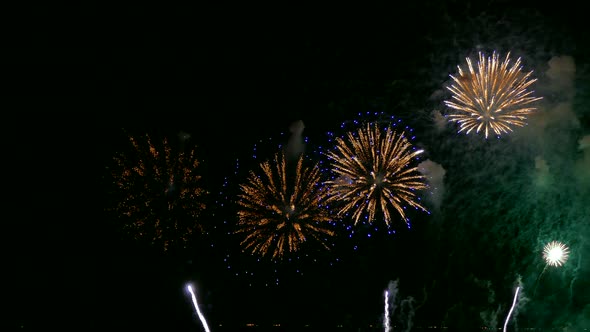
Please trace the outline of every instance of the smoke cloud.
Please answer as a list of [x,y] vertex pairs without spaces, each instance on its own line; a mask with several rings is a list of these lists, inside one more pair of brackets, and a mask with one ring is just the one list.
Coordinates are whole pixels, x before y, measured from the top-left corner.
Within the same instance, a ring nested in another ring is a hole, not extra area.
[[285,148],[286,157],[291,160],[297,159],[305,150],[305,145],[303,135],[303,131],[305,127],[302,119],[292,123],[289,128],[291,135],[287,144]]
[[395,310],[397,306],[396,298],[397,298],[398,291],[398,287],[399,279],[394,280],[396,281],[390,281],[388,285],[389,302],[390,316],[391,318],[395,312]]
[[495,292],[493,288],[490,280],[481,281],[474,277],[475,284],[485,289],[487,293],[487,307],[480,311],[480,317],[483,323],[488,329],[495,330],[498,325],[498,318],[500,313],[502,309],[502,305],[496,303],[496,299]]
[[590,187],[590,135],[586,135],[578,141],[578,149],[581,154],[577,160],[575,166],[575,174],[581,186]]
[[[393,322],[396,324],[389,322],[388,326],[395,326],[395,330],[407,332],[411,331],[415,314],[415,307],[414,309],[415,299],[411,296],[402,299],[398,297],[399,289],[398,290],[399,278],[394,281],[390,281],[388,285],[388,293],[389,313],[390,321],[393,316]],[[399,306],[399,311],[396,315],[396,310]],[[384,325],[388,325],[384,321]]]
[[432,110],[432,119],[434,126],[434,127],[438,132],[442,132],[447,129],[448,124],[448,120],[442,115],[440,111],[436,110]]
[[436,211],[440,210],[440,208],[444,194],[444,176],[446,172],[444,168],[439,164],[428,159],[422,162],[418,166],[418,170],[426,177],[428,185],[429,185],[427,198],[433,205]]

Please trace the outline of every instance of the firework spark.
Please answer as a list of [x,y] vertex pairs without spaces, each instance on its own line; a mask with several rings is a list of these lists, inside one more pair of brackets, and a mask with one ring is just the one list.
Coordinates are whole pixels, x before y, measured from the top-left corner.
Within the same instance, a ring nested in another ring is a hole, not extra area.
[[543,250],[543,256],[547,264],[553,266],[560,266],[564,264],[567,260],[569,255],[569,250],[567,246],[557,241],[552,241],[545,246]]
[[520,58],[511,66],[508,52],[504,61],[500,62],[498,54],[494,52],[491,58],[486,58],[480,51],[477,69],[474,69],[470,58],[466,58],[468,73],[458,66],[458,77],[450,75],[454,83],[448,88],[452,93],[452,100],[445,101],[446,106],[456,111],[449,115],[449,121],[458,123],[460,127],[459,133],[464,131],[468,134],[474,130],[478,133],[483,130],[486,138],[492,132],[498,135],[510,132],[514,126],[520,127],[524,126],[527,116],[535,110],[530,104],[543,98],[531,96],[533,92],[526,89],[537,79],[531,79],[532,71],[527,73],[521,72],[521,62]]
[[200,176],[197,174],[199,162],[196,158],[194,149],[187,152],[174,152],[165,138],[161,145],[155,145],[146,134],[145,141],[141,141],[131,136],[129,138],[133,149],[130,153],[122,154],[114,158],[115,164],[112,174],[116,190],[116,201],[114,209],[120,218],[124,218],[124,226],[136,239],[147,241],[153,245],[161,245],[165,251],[173,245],[184,246],[194,232],[203,232],[202,226],[198,221],[200,213],[206,207],[200,200],[205,191],[199,187]]
[[417,202],[415,191],[426,188],[424,177],[418,172],[417,168],[409,165],[415,157],[424,150],[414,150],[408,139],[403,134],[398,134],[389,127],[383,131],[376,125],[367,124],[366,127],[359,128],[357,132],[349,132],[345,139],[336,137],[336,149],[327,153],[327,157],[331,160],[333,173],[337,176],[334,180],[325,181],[329,189],[329,195],[328,202],[343,203],[338,212],[339,216],[343,216],[352,211],[352,218],[357,224],[362,215],[368,214],[368,221],[372,223],[379,208],[383,214],[385,223],[389,226],[391,219],[390,209],[394,208],[408,224],[403,205],[405,204],[427,212],[426,208]]
[[281,258],[287,252],[295,252],[299,250],[302,243],[312,238],[327,249],[326,238],[335,234],[331,229],[331,219],[327,210],[322,205],[325,198],[325,193],[320,186],[320,171],[318,165],[311,167],[305,167],[303,156],[300,156],[295,165],[294,169],[290,169],[291,164],[287,163],[284,154],[275,154],[273,165],[269,160],[260,164],[262,172],[261,176],[251,170],[247,183],[240,186],[241,192],[238,203],[241,208],[238,212],[238,227],[235,233],[246,234],[241,243],[244,249],[263,256],[271,253],[273,258]]

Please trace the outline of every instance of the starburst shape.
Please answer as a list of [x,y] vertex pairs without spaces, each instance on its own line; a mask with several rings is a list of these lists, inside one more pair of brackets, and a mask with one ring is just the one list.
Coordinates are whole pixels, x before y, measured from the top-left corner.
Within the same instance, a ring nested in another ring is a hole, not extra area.
[[527,117],[537,108],[531,106],[532,103],[543,98],[533,96],[533,91],[527,89],[537,80],[532,78],[532,72],[522,72],[520,57],[512,66],[509,52],[503,62],[499,60],[499,56],[495,51],[491,57],[486,57],[480,52],[477,67],[474,67],[470,58],[466,58],[467,66],[467,72],[458,66],[458,76],[449,75],[454,83],[447,88],[452,94],[452,99],[444,102],[452,111],[448,116],[450,121],[459,124],[460,128],[459,132],[484,132],[486,139],[492,133],[499,135],[513,131],[512,127],[521,127],[525,125]]
[[309,240],[319,244],[326,249],[330,249],[327,240],[334,235],[331,223],[332,219],[327,209],[323,206],[326,195],[321,185],[319,165],[305,166],[302,154],[293,165],[287,161],[283,153],[275,154],[274,160],[268,160],[260,164],[261,173],[251,171],[247,182],[240,186],[241,191],[238,202],[240,209],[238,213],[238,224],[235,233],[245,235],[241,243],[244,250],[262,256],[271,255],[273,259],[278,258],[283,258],[285,254],[299,251],[301,246]]
[[137,138],[129,135],[132,150],[114,156],[114,164],[110,171],[114,187],[112,197],[115,202],[113,207],[108,207],[107,211],[113,212],[126,231],[137,240],[161,247],[166,251],[172,247],[185,248],[192,237],[205,232],[200,217],[205,208],[204,197],[207,193],[201,186],[200,164],[194,148],[186,149],[174,149],[167,139],[156,143],[148,136]]
[[373,221],[378,211],[382,213],[385,223],[389,226],[392,219],[391,210],[396,210],[404,221],[408,224],[405,211],[405,205],[410,206],[420,210],[427,211],[418,201],[416,191],[427,188],[424,177],[411,162],[424,151],[415,149],[402,132],[398,134],[389,126],[383,130],[376,124],[367,124],[356,131],[348,132],[344,138],[336,138],[336,144],[335,149],[327,153],[334,176],[332,180],[326,181],[329,191],[328,201],[339,206],[338,215],[342,217],[352,212],[352,218],[356,225],[362,216],[366,216],[369,222]]
[[552,241],[546,245],[543,250],[543,257],[548,265],[555,266],[561,266],[567,261],[569,254],[569,248],[564,244],[560,242],[556,241]]

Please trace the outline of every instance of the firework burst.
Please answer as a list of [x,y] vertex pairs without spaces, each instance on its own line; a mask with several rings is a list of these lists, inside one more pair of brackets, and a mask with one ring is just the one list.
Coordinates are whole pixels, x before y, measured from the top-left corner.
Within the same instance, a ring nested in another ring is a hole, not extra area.
[[524,74],[521,70],[521,62],[520,57],[512,66],[508,53],[504,61],[500,62],[498,54],[494,52],[491,58],[487,58],[480,52],[476,69],[474,67],[470,58],[466,58],[468,69],[467,73],[458,65],[458,76],[450,76],[454,83],[448,89],[452,94],[452,100],[445,101],[446,106],[454,111],[448,116],[450,121],[458,123],[460,127],[459,133],[464,131],[468,134],[474,130],[478,133],[483,130],[486,138],[492,132],[498,135],[512,131],[512,127],[524,127],[527,116],[535,110],[530,104],[542,98],[532,97],[532,92],[526,89],[537,80],[531,79],[532,71]]
[[294,169],[290,168],[283,153],[275,154],[274,163],[267,161],[260,164],[261,176],[251,170],[247,183],[240,186],[241,192],[239,196],[238,227],[236,233],[246,235],[241,244],[244,250],[263,256],[271,254],[273,258],[282,258],[285,253],[298,251],[304,242],[311,239],[321,244],[324,248],[329,249],[325,239],[334,235],[328,210],[322,206],[325,197],[325,193],[321,186],[319,166],[305,167],[302,154],[297,160]]
[[139,140],[130,135],[129,139],[133,149],[128,153],[120,155],[114,158],[115,166],[112,171],[116,192],[115,196],[117,200],[114,209],[119,217],[123,219],[126,230],[138,240],[146,241],[154,245],[161,245],[165,251],[172,246],[185,246],[192,234],[204,232],[198,219],[205,206],[201,199],[205,192],[199,185],[200,175],[197,174],[199,163],[195,156],[195,151],[181,152],[174,151],[166,139],[159,145],[155,145],[147,134],[144,140]]
[[567,260],[569,255],[569,248],[564,244],[557,241],[553,241],[544,246],[543,252],[543,257],[548,265],[555,266],[560,266],[564,264]]
[[416,201],[415,191],[426,188],[425,180],[415,167],[409,166],[413,159],[423,151],[414,149],[409,141],[402,133],[398,134],[389,126],[383,131],[375,124],[368,124],[354,132],[350,132],[343,138],[335,138],[336,146],[334,150],[327,153],[335,178],[326,182],[329,189],[328,201],[343,205],[338,209],[338,215],[342,217],[352,211],[352,217],[356,225],[362,215],[367,215],[368,221],[373,222],[378,209],[382,212],[386,224],[390,225],[392,217],[390,213],[391,208],[395,209],[406,223],[408,223],[404,209],[405,204],[427,212],[426,208]]

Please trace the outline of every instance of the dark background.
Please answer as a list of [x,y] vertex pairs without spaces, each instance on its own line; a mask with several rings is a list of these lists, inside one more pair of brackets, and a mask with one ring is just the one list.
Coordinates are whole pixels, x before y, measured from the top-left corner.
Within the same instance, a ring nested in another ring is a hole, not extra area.
[[[338,8],[326,12],[310,8],[220,8],[138,3],[112,9],[90,3],[76,8],[43,6],[32,9],[36,24],[15,26],[7,33],[5,50],[5,128],[7,152],[6,192],[11,213],[6,214],[7,274],[7,329],[42,330],[53,326],[65,330],[102,330],[106,329],[187,331],[201,328],[184,287],[192,281],[212,331],[237,329],[250,322],[266,327],[279,322],[283,329],[309,325],[317,327],[381,328],[383,292],[391,280],[400,280],[398,301],[414,297],[414,327],[451,325],[458,329],[482,326],[478,308],[503,306],[498,317],[502,321],[513,292],[514,270],[519,257],[530,257],[520,271],[530,289],[543,264],[533,262],[533,246],[515,254],[509,245],[496,251],[485,246],[506,234],[491,226],[504,210],[466,213],[451,198],[448,211],[435,215],[415,214],[412,230],[399,229],[395,236],[358,237],[341,241],[341,248],[332,253],[308,253],[318,258],[278,264],[260,264],[241,254],[233,242],[217,233],[195,244],[192,251],[172,254],[136,245],[123,236],[114,221],[103,213],[110,202],[104,187],[108,180],[105,169],[114,154],[127,148],[125,132],[163,137],[188,132],[202,160],[203,186],[212,193],[208,199],[207,222],[231,220],[232,213],[215,207],[225,176],[238,183],[239,176],[232,177],[235,159],[248,160],[253,144],[262,139],[286,140],[290,123],[302,119],[311,146],[326,145],[326,132],[338,129],[341,122],[358,118],[358,112],[380,111],[395,115],[414,128],[423,147],[439,140],[430,129],[428,110],[442,108],[441,98],[432,98],[464,59],[479,50],[512,51],[542,77],[551,56],[569,55],[576,59],[578,103],[585,102],[589,51],[583,10],[565,3],[543,5],[539,3],[423,1],[386,8]],[[536,315],[552,308],[529,305],[521,325],[582,324],[589,297],[588,285],[576,284],[578,295],[556,322],[536,321]],[[452,154],[448,147],[462,143],[452,133],[442,138],[450,145],[432,145],[426,156],[460,172],[486,165],[485,159],[462,167],[461,153]],[[488,280],[498,292],[492,303],[473,280]],[[450,188],[456,192],[478,186],[449,175]],[[588,133],[588,111],[578,112],[581,133]],[[482,217],[481,227],[464,227],[475,214]],[[588,271],[577,268],[567,278],[588,278]],[[408,313],[394,319],[406,329]],[[497,258],[513,255],[515,259],[505,266]],[[577,229],[581,237],[588,236],[588,227]],[[577,189],[584,200],[587,187]],[[76,18],[71,25],[60,17]],[[249,269],[256,276],[242,276]],[[551,294],[551,282],[543,286]],[[462,215],[465,221],[453,224]]]

